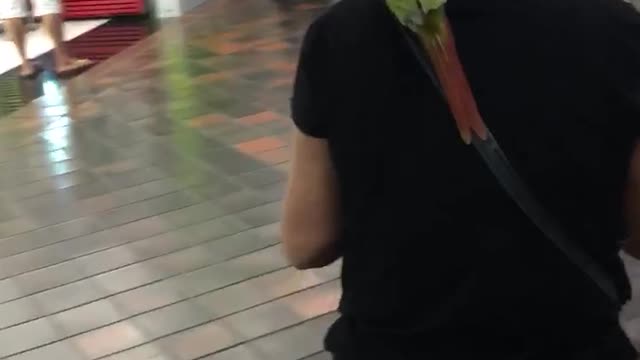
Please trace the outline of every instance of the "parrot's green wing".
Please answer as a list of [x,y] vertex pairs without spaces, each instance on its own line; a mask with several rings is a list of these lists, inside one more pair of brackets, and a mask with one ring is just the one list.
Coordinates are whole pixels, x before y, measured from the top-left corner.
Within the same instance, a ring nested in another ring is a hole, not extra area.
[[414,30],[415,30],[423,24],[423,14],[421,10],[419,5],[418,0],[386,0],[389,8],[402,24]]
[[423,11],[423,12],[427,13],[427,12],[441,8],[447,1],[448,0],[418,0]]
[[434,20],[440,18],[441,12],[443,12],[443,6],[447,0],[386,0],[388,6],[401,23],[415,31],[427,25],[428,29],[439,28],[439,26],[434,26]]

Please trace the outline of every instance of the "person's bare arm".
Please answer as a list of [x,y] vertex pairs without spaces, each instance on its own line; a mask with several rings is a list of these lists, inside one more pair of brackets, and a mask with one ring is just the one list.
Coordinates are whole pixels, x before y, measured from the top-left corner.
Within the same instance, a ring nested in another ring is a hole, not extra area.
[[299,269],[305,269],[321,267],[331,264],[340,256],[337,246],[338,208],[338,199],[336,179],[335,173],[330,159],[327,140],[310,137],[296,129],[294,141],[293,154],[288,188],[284,204],[284,215],[282,225],[282,240],[286,254],[292,265]]

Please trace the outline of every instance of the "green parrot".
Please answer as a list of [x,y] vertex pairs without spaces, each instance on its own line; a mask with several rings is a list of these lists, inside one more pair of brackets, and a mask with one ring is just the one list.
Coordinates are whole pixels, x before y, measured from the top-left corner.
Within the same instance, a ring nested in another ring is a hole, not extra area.
[[386,0],[388,7],[401,23],[419,36],[422,44],[430,58],[454,119],[463,140],[466,144],[470,144],[474,134],[482,139],[486,139],[488,132],[480,114],[465,73],[458,55],[452,30],[446,15],[445,9],[447,0]]

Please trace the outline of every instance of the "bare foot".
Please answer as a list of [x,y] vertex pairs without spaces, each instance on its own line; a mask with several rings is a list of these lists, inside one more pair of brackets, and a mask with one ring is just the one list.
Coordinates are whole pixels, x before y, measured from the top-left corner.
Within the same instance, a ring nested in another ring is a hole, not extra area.
[[36,72],[36,70],[34,66],[31,62],[27,61],[28,62],[25,62],[21,65],[19,73],[20,77],[27,78],[34,76]]

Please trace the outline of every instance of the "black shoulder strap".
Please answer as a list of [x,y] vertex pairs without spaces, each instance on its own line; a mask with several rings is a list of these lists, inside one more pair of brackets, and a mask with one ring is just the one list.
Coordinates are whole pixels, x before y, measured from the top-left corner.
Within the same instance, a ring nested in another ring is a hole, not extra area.
[[[556,247],[563,252],[572,263],[583,271],[602,291],[615,304],[622,304],[617,288],[611,278],[602,268],[582,247],[570,240],[568,236],[537,200],[528,187],[512,166],[496,140],[488,129],[488,136],[485,141],[474,136],[472,143],[503,188],[529,218]],[[446,98],[438,78],[424,50],[411,32],[397,21],[408,43],[422,67],[442,96]]]

